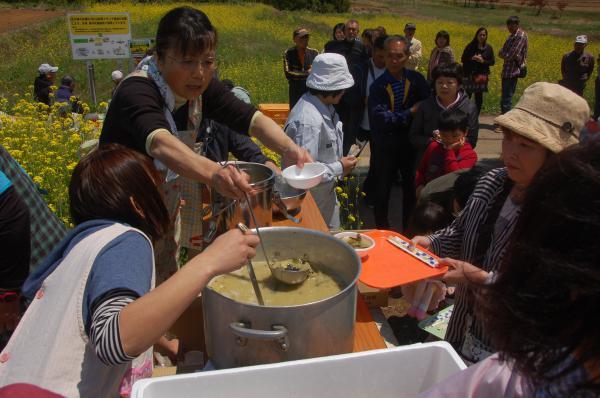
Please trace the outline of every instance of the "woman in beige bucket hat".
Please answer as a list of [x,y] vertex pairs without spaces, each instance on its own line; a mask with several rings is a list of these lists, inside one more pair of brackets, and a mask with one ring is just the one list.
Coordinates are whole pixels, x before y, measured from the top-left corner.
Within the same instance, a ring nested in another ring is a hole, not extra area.
[[528,87],[515,107],[510,111],[496,118],[497,130],[503,133],[502,156],[506,167],[492,170],[480,179],[464,210],[450,226],[429,236],[418,236],[412,239],[415,243],[428,248],[443,259],[440,264],[449,266],[449,270],[442,278],[447,283],[457,285],[455,305],[445,337],[468,362],[478,362],[496,351],[490,344],[480,321],[473,310],[473,284],[491,284],[495,279],[494,273],[503,259],[520,212],[520,206],[525,192],[538,171],[548,159],[567,147],[579,142],[579,134],[590,113],[587,101],[557,84],[538,82]]

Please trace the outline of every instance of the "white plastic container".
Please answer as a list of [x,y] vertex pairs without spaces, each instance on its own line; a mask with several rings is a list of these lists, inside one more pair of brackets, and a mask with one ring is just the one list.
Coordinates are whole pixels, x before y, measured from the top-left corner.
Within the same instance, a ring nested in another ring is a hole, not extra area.
[[202,372],[198,373],[139,380],[133,387],[132,398],[153,398],[164,397],[173,398],[196,397],[228,398],[237,397],[251,398],[326,397],[360,398],[369,397],[383,398],[388,397],[413,397],[438,382],[466,367],[452,347],[445,341],[377,350],[265,365]]

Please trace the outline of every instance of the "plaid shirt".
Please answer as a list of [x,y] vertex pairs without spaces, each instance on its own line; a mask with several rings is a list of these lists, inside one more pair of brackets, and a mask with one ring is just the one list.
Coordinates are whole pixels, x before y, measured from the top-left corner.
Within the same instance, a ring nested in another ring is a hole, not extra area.
[[26,204],[30,212],[31,230],[31,250],[30,269],[33,270],[66,234],[67,230],[65,226],[48,207],[40,195],[36,186],[28,175],[2,145],[0,145],[0,169],[11,181],[16,191]]
[[528,39],[526,34],[520,27],[515,33],[510,35],[507,39],[499,53],[499,56],[504,59],[504,63],[501,78],[506,79],[513,78],[519,75],[522,67],[526,61],[528,49]]

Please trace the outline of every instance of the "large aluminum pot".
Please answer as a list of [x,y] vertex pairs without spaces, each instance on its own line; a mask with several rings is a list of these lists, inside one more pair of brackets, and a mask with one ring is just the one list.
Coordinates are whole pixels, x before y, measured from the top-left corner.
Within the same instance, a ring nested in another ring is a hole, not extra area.
[[214,190],[213,207],[213,214],[218,214],[215,218],[217,233],[223,233],[236,226],[240,222],[254,229],[255,225],[248,206],[251,206],[257,221],[259,227],[267,227],[272,225],[272,216],[273,190],[275,179],[275,172],[271,169],[263,164],[247,162],[236,162],[238,168],[248,174],[250,178],[250,183],[256,192],[252,195],[248,195],[249,203],[244,200],[235,200],[223,197]]
[[[296,258],[307,254],[311,262],[321,269],[339,277],[344,286],[341,292],[324,300],[301,305],[282,307],[272,307],[241,303],[226,297],[207,287],[203,291],[204,330],[208,355],[216,368],[226,368],[310,358],[352,352],[353,344],[357,291],[356,283],[361,269],[361,262],[355,251],[347,244],[323,232],[293,227],[268,227],[260,230],[268,257],[276,253],[281,258]],[[257,250],[256,261],[263,260],[261,250]]]

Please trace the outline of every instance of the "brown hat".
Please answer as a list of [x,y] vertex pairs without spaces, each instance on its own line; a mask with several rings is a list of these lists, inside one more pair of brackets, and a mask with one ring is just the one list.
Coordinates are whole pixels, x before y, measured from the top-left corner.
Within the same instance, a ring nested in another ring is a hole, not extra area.
[[294,38],[299,37],[303,37],[308,35],[311,33],[305,28],[299,28],[295,30],[294,29],[293,36]]
[[569,146],[579,142],[579,134],[590,115],[590,110],[586,100],[573,92],[557,84],[542,82],[538,82],[526,88],[523,94],[514,108],[505,114],[497,117],[494,122],[499,125],[540,144],[555,153],[559,152]]

